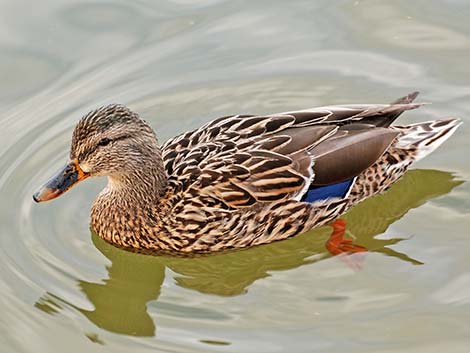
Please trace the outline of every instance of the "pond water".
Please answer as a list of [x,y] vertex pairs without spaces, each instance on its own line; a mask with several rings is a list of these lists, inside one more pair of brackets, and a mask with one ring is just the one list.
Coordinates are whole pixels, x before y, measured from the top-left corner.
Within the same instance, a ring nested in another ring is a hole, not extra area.
[[[1,0],[0,13],[0,352],[362,352],[468,352],[470,341],[470,233],[470,167],[469,163],[470,113],[470,3],[466,0],[382,1],[378,0],[256,1],[190,0],[144,1],[25,1]],[[143,256],[116,249],[90,234],[88,208],[106,180],[88,180],[53,202],[36,205],[31,197],[36,188],[65,162],[73,126],[84,112],[103,103],[122,102],[140,113],[156,130],[161,141],[219,116],[235,113],[268,113],[329,104],[354,103],[385,103],[414,90],[421,90],[420,101],[434,103],[405,114],[399,122],[407,123],[443,117],[459,117],[465,122],[451,139],[409,173],[387,193],[359,205],[347,214],[348,236],[370,250],[364,256],[331,257],[323,246],[332,229],[325,227],[287,241],[233,253],[193,259]]]

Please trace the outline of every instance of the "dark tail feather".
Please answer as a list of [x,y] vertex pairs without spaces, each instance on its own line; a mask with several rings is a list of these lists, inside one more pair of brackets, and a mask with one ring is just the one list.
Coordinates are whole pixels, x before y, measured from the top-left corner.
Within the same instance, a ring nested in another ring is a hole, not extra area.
[[419,94],[418,90],[396,100],[391,103],[392,105],[397,104],[408,104],[413,102]]
[[387,108],[383,108],[377,112],[373,111],[365,112],[364,115],[369,115],[371,116],[361,120],[362,123],[366,123],[374,125],[378,127],[388,127],[405,111],[415,109],[421,105],[419,104],[412,103],[419,94],[418,90],[396,100],[390,104]]

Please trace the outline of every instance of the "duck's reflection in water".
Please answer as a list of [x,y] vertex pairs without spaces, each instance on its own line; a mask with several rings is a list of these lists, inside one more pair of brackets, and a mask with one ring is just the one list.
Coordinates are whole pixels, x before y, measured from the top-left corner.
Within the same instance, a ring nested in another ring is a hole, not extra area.
[[[156,329],[153,319],[147,312],[147,302],[158,299],[165,276],[165,269],[169,268],[175,273],[174,279],[179,286],[203,293],[222,296],[233,296],[245,293],[250,285],[257,280],[268,276],[269,272],[286,270],[312,263],[331,256],[324,246],[332,232],[331,227],[323,227],[292,239],[246,250],[195,258],[177,258],[165,256],[152,256],[136,254],[115,248],[92,234],[92,240],[99,251],[111,261],[111,265],[107,267],[108,277],[98,284],[79,280],[79,287],[94,306],[95,310],[85,310],[63,300],[52,293],[47,293],[35,303],[37,308],[52,314],[57,313],[63,305],[71,306],[79,311],[100,328],[117,333],[139,336],[154,336]],[[411,170],[385,194],[368,200],[353,208],[344,218],[347,223],[347,234],[358,244],[371,252],[378,252],[416,265],[421,263],[406,254],[397,252],[388,247],[404,239],[377,239],[376,235],[384,233],[390,224],[401,218],[407,211],[420,205],[430,199],[447,193],[461,183],[449,173],[435,170]]]

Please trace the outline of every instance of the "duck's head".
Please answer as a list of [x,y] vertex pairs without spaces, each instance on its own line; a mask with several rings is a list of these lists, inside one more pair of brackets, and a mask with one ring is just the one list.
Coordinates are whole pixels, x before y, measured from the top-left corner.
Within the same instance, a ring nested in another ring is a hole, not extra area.
[[105,106],[90,112],[81,119],[75,128],[73,134],[69,160],[66,165],[37,192],[33,195],[33,199],[37,202],[47,201],[58,197],[79,182],[89,177],[98,176],[107,176],[116,184],[141,170],[144,165],[152,163],[159,153],[156,137],[151,127],[135,113],[121,105],[114,104]]

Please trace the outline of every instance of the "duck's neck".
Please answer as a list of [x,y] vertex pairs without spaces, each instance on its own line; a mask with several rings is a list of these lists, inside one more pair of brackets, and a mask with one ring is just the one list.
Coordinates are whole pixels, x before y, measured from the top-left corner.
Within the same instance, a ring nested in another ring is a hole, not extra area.
[[158,221],[160,205],[160,199],[166,191],[167,183],[167,177],[160,153],[151,160],[133,171],[123,175],[108,177],[108,184],[95,200],[91,210],[91,224],[93,229],[101,237],[118,245],[131,246],[133,242],[140,242],[138,235],[142,234],[144,230],[155,226]]
[[165,193],[167,185],[167,177],[162,162],[158,163],[146,165],[128,174],[115,177],[112,176],[108,177],[108,184],[102,192],[115,200],[117,202],[123,201],[131,205],[151,205],[155,206],[159,198]]

